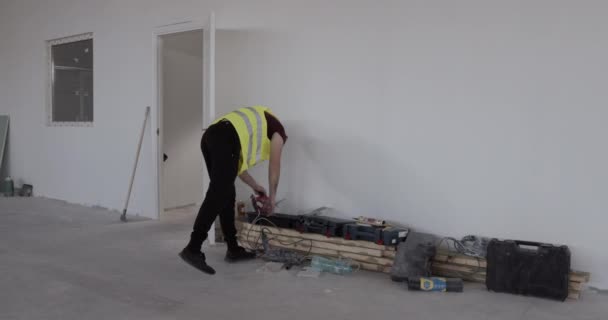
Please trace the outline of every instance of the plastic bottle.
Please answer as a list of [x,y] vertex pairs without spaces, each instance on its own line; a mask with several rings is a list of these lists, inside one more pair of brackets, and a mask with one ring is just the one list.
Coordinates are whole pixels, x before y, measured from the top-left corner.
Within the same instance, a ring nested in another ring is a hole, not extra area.
[[348,274],[352,273],[353,270],[350,262],[345,260],[340,260],[330,259],[315,255],[312,258],[311,267],[315,270],[324,272],[328,272],[341,275]]

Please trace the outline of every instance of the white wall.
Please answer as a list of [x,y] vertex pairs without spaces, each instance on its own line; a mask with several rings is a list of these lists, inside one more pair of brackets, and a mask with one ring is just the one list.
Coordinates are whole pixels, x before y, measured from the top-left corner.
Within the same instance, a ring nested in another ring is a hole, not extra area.
[[[154,102],[154,26],[204,17],[213,7],[223,36],[218,35],[218,114],[240,105],[263,104],[271,106],[285,123],[289,134],[281,191],[299,209],[329,204],[353,214],[377,215],[411,224],[419,229],[457,237],[468,233],[569,244],[573,252],[573,267],[593,272],[593,284],[608,289],[608,258],[603,243],[607,221],[608,157],[604,139],[608,134],[605,85],[608,72],[607,2],[595,1],[540,0],[536,1],[439,0],[431,1],[398,0],[275,1],[125,1],[11,1],[0,9],[1,23],[13,29],[2,33],[0,69],[13,77],[0,76],[4,105],[12,105],[14,118],[11,152],[12,175],[32,181],[39,193],[76,202],[95,203],[114,208],[122,206],[143,109]],[[48,128],[44,126],[44,40],[87,31],[96,32],[96,123],[94,128]],[[133,203],[134,210],[154,216],[153,130],[146,135],[143,164],[138,174]],[[264,170],[256,170],[257,178],[265,180]],[[125,189],[114,187],[123,180]]]
[[[5,99],[10,91],[11,87],[1,79],[10,79],[13,75],[8,73],[11,71],[8,63],[2,63],[7,62],[10,58],[9,52],[5,45],[0,44],[0,114],[3,115],[12,113],[12,107],[11,102]],[[10,139],[6,142],[3,159],[3,163],[0,163],[0,179],[3,181],[5,177],[10,174],[10,167],[11,161],[8,156],[11,151],[10,148]],[[4,39],[13,31],[14,27],[8,23],[5,19],[0,19],[0,39]],[[14,119],[9,119],[9,137],[10,135],[11,125],[10,121]],[[2,5],[0,2],[0,16],[2,16]]]
[[172,208],[201,202],[203,197],[203,160],[200,148],[200,142],[203,128],[202,121],[202,37],[203,32],[199,30],[163,36],[163,69],[164,131],[163,152],[167,154],[168,159],[163,166],[164,181],[163,198],[165,208]]

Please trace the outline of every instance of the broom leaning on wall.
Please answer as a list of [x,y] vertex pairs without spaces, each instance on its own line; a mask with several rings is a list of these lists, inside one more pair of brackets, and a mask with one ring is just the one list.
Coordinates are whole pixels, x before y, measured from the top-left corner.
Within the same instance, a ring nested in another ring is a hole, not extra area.
[[140,136],[137,150],[133,169],[129,185],[128,191],[124,208],[121,215],[120,220],[127,223],[127,219],[126,215],[129,202],[132,189],[135,176],[142,144],[145,131],[150,112],[150,106],[146,107],[145,115],[141,132]]

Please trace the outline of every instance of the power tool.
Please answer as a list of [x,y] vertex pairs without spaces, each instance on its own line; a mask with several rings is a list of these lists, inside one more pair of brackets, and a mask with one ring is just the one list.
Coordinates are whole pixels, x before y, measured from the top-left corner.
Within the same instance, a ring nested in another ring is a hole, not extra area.
[[260,214],[266,215],[269,213],[270,209],[270,198],[263,194],[259,194],[255,195],[251,194],[251,199],[254,211]]

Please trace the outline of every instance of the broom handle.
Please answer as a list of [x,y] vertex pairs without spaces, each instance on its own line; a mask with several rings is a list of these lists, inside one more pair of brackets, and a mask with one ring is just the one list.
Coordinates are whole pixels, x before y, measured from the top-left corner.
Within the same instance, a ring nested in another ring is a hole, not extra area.
[[149,105],[146,109],[145,116],[139,140],[135,161],[131,177],[128,191],[125,205],[122,216],[121,215],[121,220],[126,221],[126,213],[129,202],[135,176],[139,157],[143,140],[144,135],[147,122],[150,113],[150,109]]

